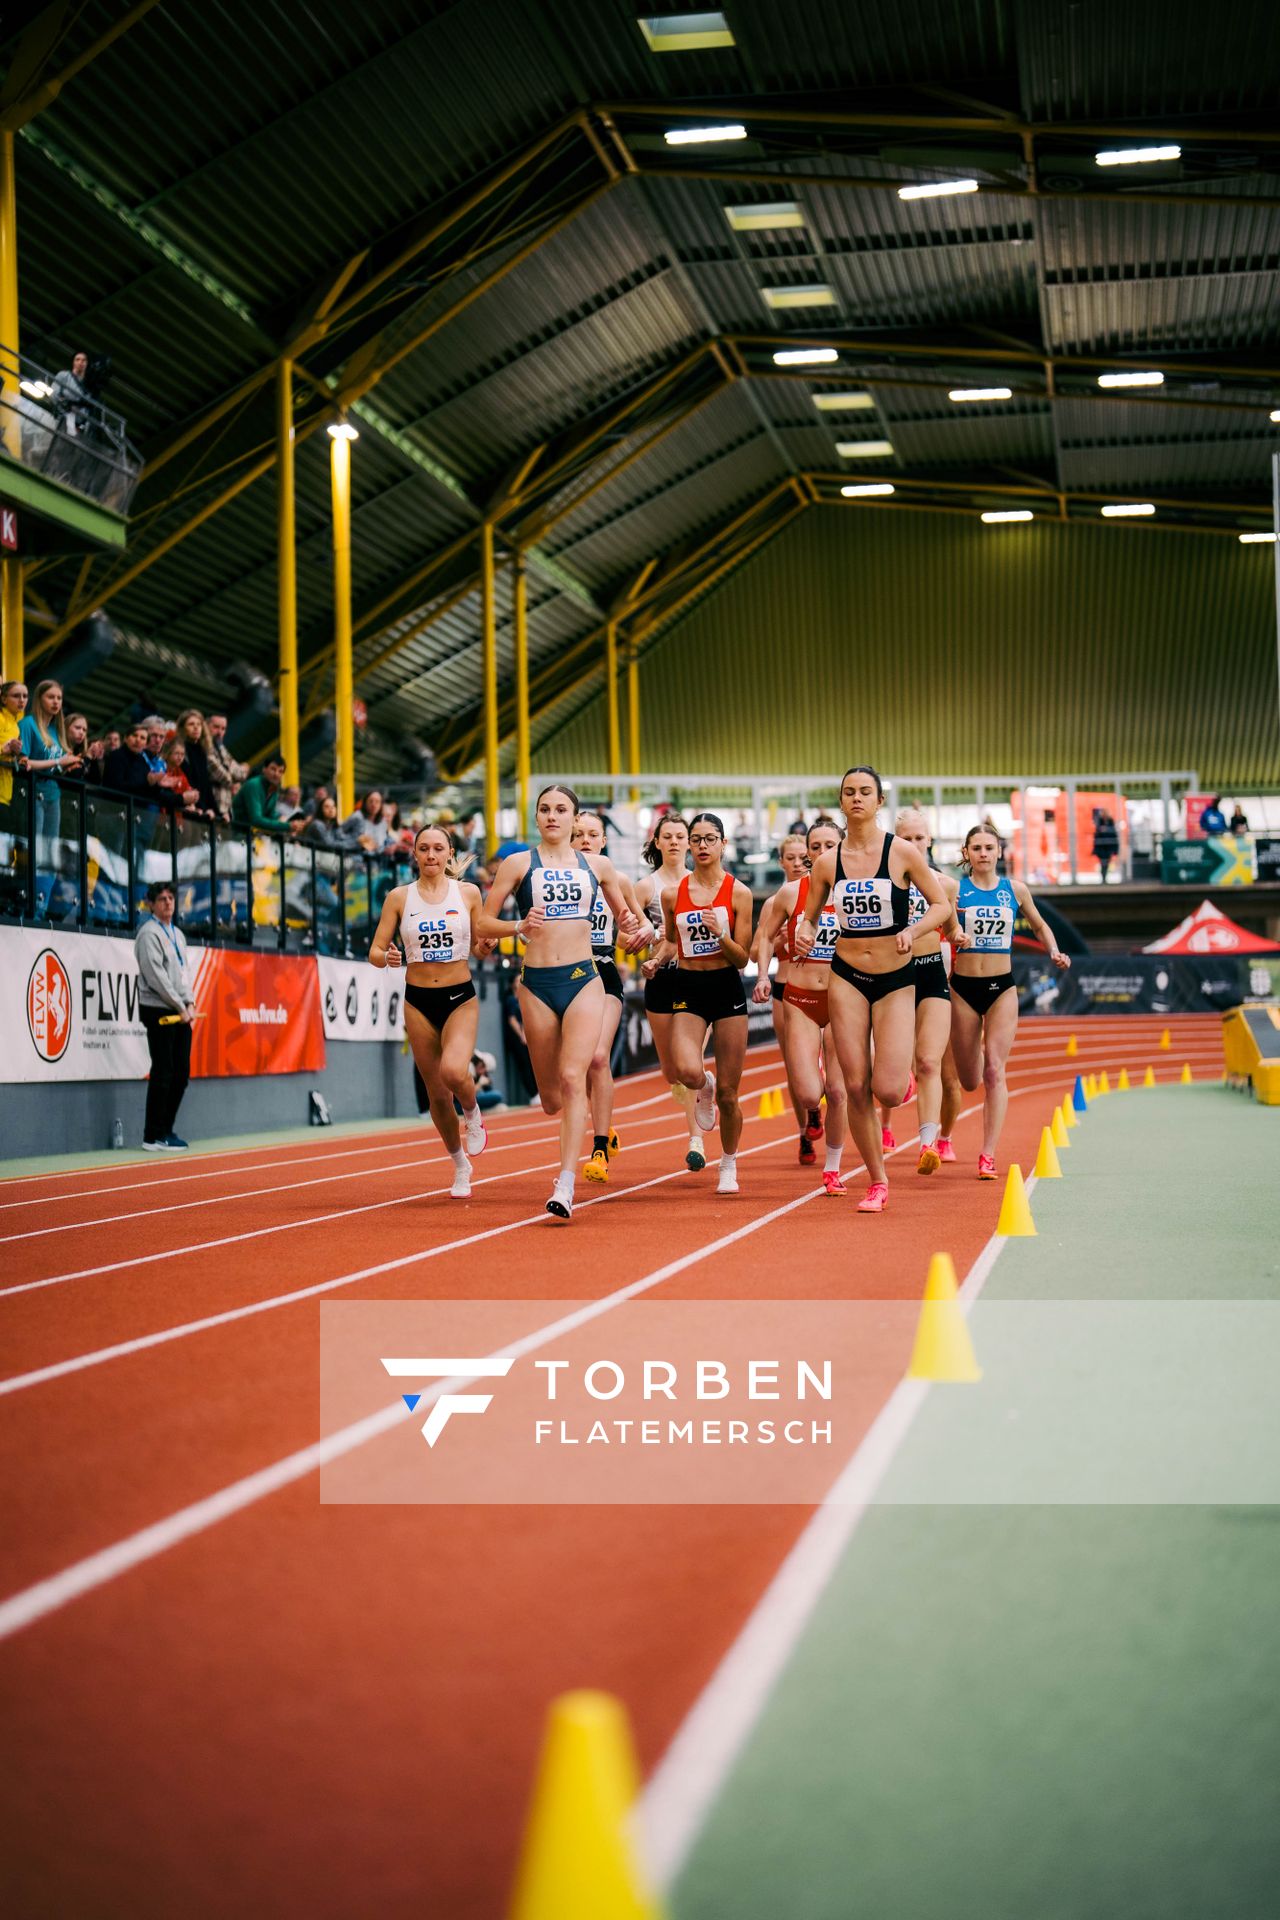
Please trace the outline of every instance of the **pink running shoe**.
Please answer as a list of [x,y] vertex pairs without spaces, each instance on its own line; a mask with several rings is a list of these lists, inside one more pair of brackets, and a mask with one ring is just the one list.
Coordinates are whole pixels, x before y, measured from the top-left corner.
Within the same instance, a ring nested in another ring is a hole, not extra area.
[[820,1109],[808,1109],[806,1115],[806,1119],[803,1131],[803,1137],[813,1143],[822,1137],[824,1130],[824,1120]]
[[943,1163],[953,1163],[957,1160],[952,1142],[949,1138],[940,1136],[935,1143],[939,1159]]
[[888,1197],[888,1185],[883,1182],[873,1182],[869,1186],[865,1195],[858,1203],[857,1210],[861,1213],[881,1213],[886,1209]]
[[882,1152],[890,1153],[896,1150],[896,1139],[891,1128],[882,1128]]
[[842,1179],[841,1174],[837,1171],[824,1171],[822,1178],[823,1187],[826,1194],[834,1196],[846,1194],[848,1190]]
[[995,1159],[993,1155],[983,1153],[978,1156],[978,1180],[991,1181],[997,1179],[997,1172]]
[[906,1104],[915,1098],[917,1087],[916,1076],[911,1071],[902,1104]]

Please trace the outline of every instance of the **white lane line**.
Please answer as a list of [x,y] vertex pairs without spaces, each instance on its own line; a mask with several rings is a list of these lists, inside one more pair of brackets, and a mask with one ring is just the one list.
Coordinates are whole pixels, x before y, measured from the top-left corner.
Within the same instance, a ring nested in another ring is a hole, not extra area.
[[[320,1283],[256,1301],[57,1362],[0,1381],[0,1398],[124,1357],[285,1306],[313,1298],[421,1260],[431,1259],[528,1225],[554,1225],[543,1212]],[[575,1212],[612,1200],[621,1201],[633,1194],[689,1175],[687,1169],[677,1168],[638,1184],[578,1201]],[[773,1138],[739,1151],[740,1160],[774,1148],[780,1143]],[[789,1206],[822,1193],[821,1187],[812,1187]],[[513,1174],[491,1176],[493,1181],[514,1178]],[[915,1142],[906,1140],[897,1151],[904,1152]],[[673,1141],[684,1138],[683,1133],[666,1137]],[[532,1171],[551,1169],[557,1162]],[[864,1171],[860,1163],[852,1173]]]
[[[401,1400],[190,1505],[0,1602],[0,1639],[6,1638],[136,1567],[370,1441],[411,1416]],[[587,1323],[813,1200],[823,1189],[815,1188],[601,1299],[591,1302],[499,1351],[519,1357]],[[438,1383],[421,1397],[429,1404],[444,1390],[463,1383],[447,1381]]]
[[[708,1815],[814,1613],[851,1540],[928,1395],[931,1383],[904,1378],[896,1387],[790,1551],[658,1763],[642,1794],[638,1825],[645,1838],[647,1864],[658,1888],[665,1893],[677,1878]],[[969,1307],[980,1293],[1005,1241],[993,1234],[966,1277],[962,1297]]]

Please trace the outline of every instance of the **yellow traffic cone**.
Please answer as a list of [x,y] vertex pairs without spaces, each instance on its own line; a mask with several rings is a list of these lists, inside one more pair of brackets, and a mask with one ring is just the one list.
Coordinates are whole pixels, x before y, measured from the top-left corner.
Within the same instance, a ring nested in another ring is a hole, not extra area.
[[1104,1068],[1099,1078],[1099,1093],[1102,1095],[1108,1095],[1111,1091],[1108,1074]]
[[1071,1058],[1075,1058],[1078,1053],[1077,1036],[1073,1032],[1069,1037],[1065,1050],[1066,1057]]
[[1009,1168],[996,1233],[1003,1237],[1035,1237],[1037,1232],[1031,1212],[1020,1168],[1015,1162]]
[[1167,1027],[1162,1031],[1159,1043],[1159,1050],[1164,1051],[1170,1050],[1171,1044],[1171,1036],[1170,1031]]
[[786,1111],[786,1102],[782,1088],[774,1088],[771,1093],[772,1107],[772,1117],[782,1117]]
[[1143,1080],[1143,1088],[1153,1088],[1157,1085],[1152,1066],[1149,1063],[1146,1068]]
[[756,1117],[760,1119],[767,1119],[772,1117],[772,1095],[770,1090],[766,1089],[760,1094]]
[[1180,1084],[1185,1085],[1189,1085],[1193,1084],[1193,1079],[1190,1067],[1188,1063],[1184,1063],[1180,1075]]
[[1037,1179],[1053,1179],[1063,1177],[1050,1127],[1043,1127],[1034,1169]]
[[1079,1124],[1069,1096],[1064,1096],[1060,1109],[1064,1129],[1068,1131],[1076,1128]]
[[639,1787],[639,1776],[625,1711],[617,1700],[606,1693],[582,1690],[563,1695],[551,1703],[508,1920],[661,1920],[662,1909],[645,1884],[629,1822]]
[[1126,1067],[1122,1067],[1119,1074],[1117,1085],[1117,1090],[1122,1091],[1130,1090],[1130,1082]]
[[1070,1147],[1069,1136],[1061,1107],[1054,1107],[1050,1131],[1051,1137],[1056,1148],[1060,1151]]
[[975,1383],[983,1377],[975,1356],[967,1322],[959,1303],[954,1265],[949,1253],[935,1254],[930,1263],[923,1300],[907,1377],[945,1383]]

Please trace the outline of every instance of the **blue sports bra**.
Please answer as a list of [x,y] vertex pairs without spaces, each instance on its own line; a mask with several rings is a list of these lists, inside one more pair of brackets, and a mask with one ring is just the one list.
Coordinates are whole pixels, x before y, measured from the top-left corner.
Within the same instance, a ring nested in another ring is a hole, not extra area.
[[518,913],[523,919],[535,905],[544,909],[547,921],[589,921],[594,913],[600,892],[598,879],[584,855],[574,850],[573,865],[545,866],[536,847],[531,852],[529,869],[517,885],[515,895]]

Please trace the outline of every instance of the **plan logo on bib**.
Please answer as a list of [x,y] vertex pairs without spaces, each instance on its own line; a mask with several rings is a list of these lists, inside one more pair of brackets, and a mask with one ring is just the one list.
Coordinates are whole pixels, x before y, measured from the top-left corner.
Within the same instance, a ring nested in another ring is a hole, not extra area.
[[46,948],[38,956],[29,975],[27,990],[27,1018],[32,1041],[41,1058],[50,1063],[57,1062],[65,1053],[71,1037],[72,1013],[72,996],[70,979],[62,962],[53,950]]

